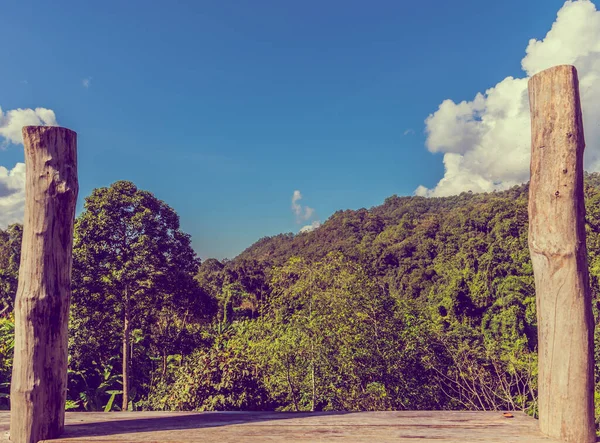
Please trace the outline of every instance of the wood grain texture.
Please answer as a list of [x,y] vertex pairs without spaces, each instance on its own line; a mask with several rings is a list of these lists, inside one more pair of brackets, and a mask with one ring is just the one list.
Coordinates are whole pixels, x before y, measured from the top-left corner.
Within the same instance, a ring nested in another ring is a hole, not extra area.
[[[518,412],[513,412],[515,418],[504,418],[500,412],[422,411],[400,411],[392,412],[318,413],[236,412],[173,413],[163,412],[66,413],[66,433],[60,438],[45,443],[93,443],[154,442],[167,443],[222,442],[242,443],[251,442],[346,442],[369,443],[392,442],[400,443],[415,442],[456,443],[476,442],[497,443],[556,443],[560,441],[543,435],[538,428],[537,420]],[[0,413],[0,431],[4,431],[8,413]]]
[[546,70],[529,79],[529,95],[531,115],[531,177],[529,193],[529,246],[535,279],[538,323],[539,383],[538,387],[540,428],[543,433],[572,443],[587,443],[596,441],[594,425],[593,336],[594,331],[585,239],[585,212],[583,190],[583,154],[585,145],[577,73],[575,67],[563,65]]
[[29,126],[23,128],[26,169],[26,202],[23,231],[23,237],[18,287],[15,303],[15,335],[14,358],[11,388],[11,441],[21,443],[36,443],[40,440],[56,437],[62,433],[64,425],[64,410],[67,386],[67,350],[69,307],[71,288],[72,244],[75,207],[78,190],[77,168],[76,133],[66,128]]

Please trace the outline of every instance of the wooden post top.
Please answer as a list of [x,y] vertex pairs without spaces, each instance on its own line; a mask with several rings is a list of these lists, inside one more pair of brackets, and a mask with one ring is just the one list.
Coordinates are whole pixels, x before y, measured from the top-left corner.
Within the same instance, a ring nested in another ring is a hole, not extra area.
[[566,70],[577,71],[574,65],[566,64],[562,64],[564,65],[557,65],[549,68],[543,69],[545,70],[540,71],[531,77],[530,80],[533,78],[545,73],[549,73],[549,72]]
[[28,125],[22,127],[22,131],[23,135],[28,134],[33,134],[37,132],[41,133],[55,131],[65,131],[72,134],[76,136],[77,134],[76,132],[68,128],[60,126],[35,125],[34,125]]

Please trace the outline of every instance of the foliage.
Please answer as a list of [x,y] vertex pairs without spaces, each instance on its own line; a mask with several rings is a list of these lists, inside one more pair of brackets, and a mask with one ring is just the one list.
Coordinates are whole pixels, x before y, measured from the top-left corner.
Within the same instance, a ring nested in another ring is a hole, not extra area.
[[[268,264],[267,273],[291,264],[296,256],[315,266],[333,252],[341,251],[346,259],[361,268],[397,304],[386,312],[386,321],[402,315],[401,307],[410,306],[420,329],[413,325],[409,330],[416,331],[416,340],[423,338],[412,360],[426,368],[416,386],[426,386],[430,395],[418,394],[404,402],[411,408],[523,409],[529,411],[535,409],[537,332],[532,270],[527,247],[527,184],[504,192],[485,194],[466,193],[448,198],[389,197],[382,206],[354,211],[339,211],[314,232],[297,235],[284,235],[262,239],[232,262],[254,260]],[[392,337],[392,348],[402,348],[404,342],[398,337]],[[277,282],[272,282],[272,300],[277,293]],[[314,297],[319,291],[314,285],[308,285]],[[409,368],[397,368],[405,375]],[[346,294],[343,299],[346,305],[350,300]],[[335,277],[327,276],[326,281],[331,282]],[[290,328],[297,335],[300,328]],[[264,329],[274,330],[272,325]]]
[[0,318],[0,409],[9,409],[9,395],[13,356],[14,344],[14,319],[12,314]]
[[266,384],[278,399],[282,409],[317,410],[402,409],[408,404],[418,405],[431,400],[431,391],[425,382],[428,372],[422,365],[422,356],[428,353],[427,333],[411,311],[396,305],[396,301],[370,279],[361,266],[345,259],[341,253],[331,253],[323,260],[310,265],[300,258],[293,258],[284,266],[274,270],[271,296],[265,314],[254,325],[249,344],[255,357],[263,366]]
[[260,380],[259,367],[252,363],[245,342],[231,339],[235,334],[235,329],[230,327],[220,331],[215,331],[212,345],[206,349],[199,349],[185,358],[181,365],[173,369],[173,382],[158,384],[150,394],[148,405],[149,409],[168,410],[196,410],[200,411],[213,410],[257,410],[272,408],[268,392]]
[[[445,198],[391,197],[375,208],[335,212],[322,226],[311,232],[262,238],[233,260],[198,260],[172,208],[129,182],[118,182],[107,188],[96,189],[86,200],[84,211],[76,221],[70,339],[69,408],[100,410],[135,408],[162,410],[368,410],[423,409],[522,410],[534,416],[537,412],[537,317],[533,274],[527,244],[527,184],[488,194],[465,193]],[[21,228],[17,224],[0,233],[0,297],[7,311],[0,321],[0,388],[10,380],[12,321],[6,315],[12,308],[16,288]],[[595,318],[600,314],[600,174],[586,174],[586,231]],[[600,393],[600,328],[596,328],[596,382]],[[121,408],[115,403],[122,396]]]
[[[70,351],[73,357],[74,370],[106,365],[113,355],[120,353],[121,359],[123,391],[122,409],[129,408],[130,396],[134,390],[142,390],[149,377],[150,361],[144,357],[148,350],[167,355],[179,344],[188,322],[200,320],[205,314],[207,298],[193,278],[200,264],[190,244],[190,237],[180,230],[178,217],[174,210],[147,191],[138,190],[131,182],[120,181],[107,188],[96,189],[85,201],[84,210],[75,222],[73,281],[72,337]],[[183,323],[170,321],[176,318],[184,318]],[[132,358],[137,364],[131,366]]]
[[68,404],[68,409],[79,409],[87,411],[103,411],[107,412],[113,409],[114,402],[116,395],[122,394],[122,390],[116,389],[122,384],[119,374],[114,372],[113,362],[117,361],[119,357],[113,357],[109,362],[102,367],[95,365],[80,371],[68,370],[69,381]]
[[18,273],[20,261],[22,234],[22,225],[16,224],[12,224],[4,231],[0,230],[0,311],[3,313],[12,310],[17,289]]

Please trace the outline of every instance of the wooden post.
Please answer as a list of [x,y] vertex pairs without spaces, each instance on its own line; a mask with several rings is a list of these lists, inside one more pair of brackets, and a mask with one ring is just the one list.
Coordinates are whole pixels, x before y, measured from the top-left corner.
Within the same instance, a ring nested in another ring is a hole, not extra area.
[[590,443],[596,441],[594,419],[594,374],[593,321],[585,236],[585,213],[583,189],[583,154],[585,146],[577,72],[573,66],[562,65],[546,70],[532,77],[528,84],[531,115],[531,177],[529,193],[529,246],[535,279],[537,303],[539,368],[538,384],[539,426],[544,434],[572,443]]
[[59,437],[64,428],[64,413],[67,385],[67,355],[68,325],[71,283],[73,229],[76,199],[78,194],[76,133],[66,128],[29,126],[23,128],[26,169],[26,200],[21,258],[15,306],[15,335],[14,358],[11,387],[10,441],[21,443],[36,443],[40,440]]

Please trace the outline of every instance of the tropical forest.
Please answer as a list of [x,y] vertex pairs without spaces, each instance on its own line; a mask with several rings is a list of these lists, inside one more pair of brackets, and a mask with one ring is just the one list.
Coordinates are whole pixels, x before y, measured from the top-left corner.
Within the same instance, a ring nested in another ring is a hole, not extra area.
[[[528,225],[528,184],[493,193],[470,193],[441,198],[390,196],[381,205],[367,209],[336,211],[323,225],[312,231],[261,238],[232,260],[199,259],[191,245],[191,237],[181,230],[177,213],[166,203],[128,181],[119,181],[88,195],[75,223],[69,345],[67,409],[85,411],[151,410],[172,411],[227,411],[504,410],[521,410],[535,417],[537,393],[536,303],[533,274],[527,245]],[[0,232],[0,403],[8,409],[14,335],[13,309],[18,279],[22,226],[17,223]],[[586,231],[594,311],[598,315],[600,267],[600,174],[585,174]],[[596,355],[600,344],[596,334]]]

